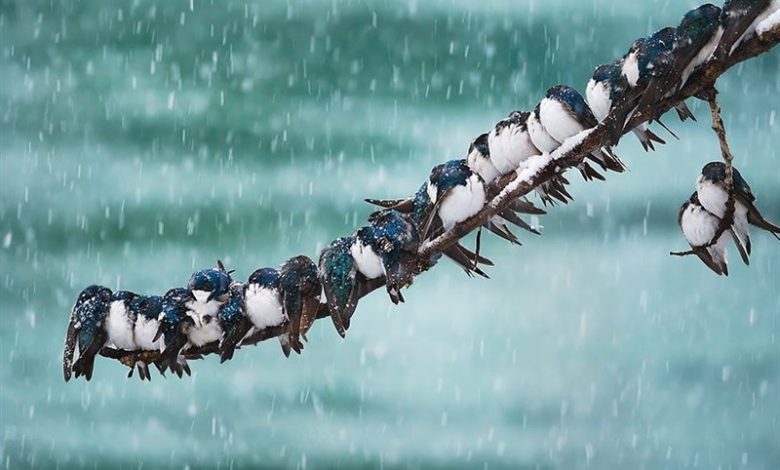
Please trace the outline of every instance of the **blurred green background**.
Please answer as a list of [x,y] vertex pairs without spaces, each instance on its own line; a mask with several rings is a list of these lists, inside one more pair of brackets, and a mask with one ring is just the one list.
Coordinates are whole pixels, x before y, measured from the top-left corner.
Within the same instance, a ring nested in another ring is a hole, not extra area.
[[[706,106],[690,101],[700,122],[681,125],[671,115],[665,120],[679,135],[649,155],[630,137],[616,149],[631,169],[602,183],[583,184],[572,174],[574,202],[541,218],[543,237],[523,236],[522,248],[488,239],[482,250],[497,262],[489,280],[471,279],[445,262],[416,282],[397,308],[380,292],[363,300],[345,341],[325,321],[315,327],[303,356],[285,359],[273,341],[242,350],[233,361],[220,366],[214,356],[193,364],[193,378],[126,379],[126,367],[99,359],[92,382],[62,383],[60,356],[70,308],[81,287],[94,283],[153,294],[184,284],[192,271],[223,259],[240,277],[300,253],[314,257],[323,245],[361,225],[371,210],[361,198],[403,196],[415,190],[435,163],[464,155],[470,140],[514,109],[531,109],[549,86],[562,82],[583,90],[595,66],[621,56],[634,38],[676,22],[695,2],[527,1],[144,1],[0,1],[2,88],[0,246],[0,464],[8,468],[240,468],[247,467],[340,468],[774,468],[780,467],[780,327],[780,244],[766,234],[755,233],[751,267],[744,267],[732,251],[731,278],[718,278],[694,258],[671,258],[668,251],[688,248],[675,223],[679,206],[690,194],[699,168],[719,155]],[[719,83],[726,124],[737,161],[767,218],[780,220],[779,56],[773,51],[731,70]]]

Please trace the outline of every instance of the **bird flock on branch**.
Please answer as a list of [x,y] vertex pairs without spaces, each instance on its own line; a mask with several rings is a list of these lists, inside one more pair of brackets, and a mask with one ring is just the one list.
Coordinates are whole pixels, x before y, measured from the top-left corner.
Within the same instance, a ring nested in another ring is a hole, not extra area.
[[[778,32],[780,0],[728,0],[722,9],[709,3],[686,13],[678,26],[664,28],[645,38],[637,39],[620,60],[597,67],[586,88],[585,98],[571,86],[553,85],[532,111],[514,111],[470,144],[466,157],[437,165],[414,195],[400,200],[366,199],[380,209],[369,216],[369,223],[352,234],[338,238],[322,250],[317,261],[300,254],[275,267],[260,267],[242,283],[222,264],[194,272],[185,287],[172,288],[163,295],[144,295],[93,285],[82,290],[71,312],[63,355],[63,376],[91,378],[97,355],[118,358],[142,379],[151,380],[150,364],[162,374],[169,370],[179,376],[192,374],[187,361],[215,351],[223,362],[232,358],[239,347],[277,336],[284,354],[302,353],[306,336],[316,319],[329,316],[338,334],[344,338],[360,298],[383,285],[393,304],[405,301],[401,289],[409,286],[415,276],[433,267],[444,255],[470,275],[488,276],[482,268],[493,263],[479,253],[482,228],[514,244],[520,243],[514,227],[539,235],[538,231],[520,216],[546,214],[526,196],[512,198],[479,223],[474,251],[458,242],[435,244],[436,239],[485,212],[499,182],[552,168],[555,172],[532,187],[544,207],[574,200],[567,189],[566,165],[556,165],[550,154],[581,142],[595,126],[608,126],[610,142],[580,157],[573,165],[585,180],[603,180],[606,172],[623,172],[626,166],[611,148],[630,130],[647,152],[666,142],[648,126],[655,122],[676,138],[660,120],[661,104],[680,91],[699,69],[713,61],[725,62],[743,43],[768,31]],[[760,215],[749,185],[724,154],[725,162],[707,163],[698,178],[695,191],[680,209],[678,222],[692,251],[715,273],[727,275],[726,250],[730,238],[746,265],[751,251],[749,224],[768,231],[780,240],[780,228]],[[695,119],[683,100],[674,104],[680,120]],[[633,116],[650,116],[638,126]],[[712,82],[709,100],[716,99]]]

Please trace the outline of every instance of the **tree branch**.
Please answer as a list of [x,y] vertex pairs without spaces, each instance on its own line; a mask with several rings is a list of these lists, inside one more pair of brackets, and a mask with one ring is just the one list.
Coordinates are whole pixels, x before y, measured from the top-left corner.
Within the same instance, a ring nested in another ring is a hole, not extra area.
[[[529,193],[558,174],[579,164],[585,156],[598,149],[615,144],[610,137],[611,121],[609,116],[604,122],[571,138],[549,156],[536,158],[531,167],[506,175],[488,186],[489,203],[477,214],[434,239],[423,244],[418,251],[418,274],[426,270],[432,257],[458,242],[461,238],[480,227],[490,218],[505,208],[514,200]],[[722,61],[711,61],[694,73],[683,88],[659,105],[660,114],[664,114],[678,103],[693,96],[707,96],[707,90],[714,90],[714,83],[722,74],[735,65],[768,51],[780,42],[780,25],[759,36],[753,36]],[[100,354],[119,361],[132,368],[136,361],[153,362],[159,357],[159,351],[126,351],[103,347]],[[713,126],[718,134],[727,168],[727,183],[732,189],[732,158],[727,144],[718,106],[713,94],[709,100],[713,118]],[[242,346],[251,345],[281,335],[287,331],[287,324],[258,331],[243,341]],[[185,357],[192,359],[218,352],[218,343],[214,342],[199,348],[191,348],[184,352]],[[640,124],[655,118],[648,108],[635,113],[625,127],[626,132]],[[360,294],[361,298],[384,285],[384,278],[376,279]],[[327,305],[322,302],[317,319],[330,316]],[[734,203],[731,188],[727,211],[733,220]]]

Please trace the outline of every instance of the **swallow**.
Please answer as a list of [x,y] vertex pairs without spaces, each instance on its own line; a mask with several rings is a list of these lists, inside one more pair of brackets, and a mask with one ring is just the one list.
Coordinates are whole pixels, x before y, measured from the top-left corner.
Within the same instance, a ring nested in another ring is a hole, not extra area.
[[[627,79],[622,74],[621,66],[617,63],[598,65],[586,88],[586,99],[596,119],[601,123],[607,117],[615,104],[619,102],[628,89]],[[632,129],[645,151],[655,150],[654,143],[665,144],[666,142],[650,130],[647,123],[642,123]]]
[[373,248],[379,255],[383,268],[386,289],[392,302],[396,304],[405,301],[400,289],[411,284],[413,278],[417,273],[417,261],[416,257],[420,240],[417,228],[409,219],[397,211],[389,210],[379,214],[371,220]]
[[678,223],[693,252],[716,274],[728,276],[727,253],[727,236],[724,232],[714,245],[705,248],[705,245],[709,244],[716,234],[721,219],[707,211],[700,203],[695,191],[689,199],[681,206],[678,217]]
[[[336,330],[341,337],[345,336],[359,299],[361,285],[365,284],[367,278],[358,268],[352,251],[357,241],[355,236],[349,236],[336,239],[320,253],[318,276],[322,284],[331,318]],[[368,251],[368,247],[362,246],[356,249],[360,257],[362,251]]]
[[132,351],[137,349],[134,332],[136,320],[136,315],[130,307],[131,302],[139,297],[138,294],[127,291],[118,291],[113,293],[112,300],[105,324],[105,328],[109,337],[109,342],[114,348],[123,350]]
[[232,280],[229,273],[225,268],[221,261],[218,261],[218,267],[203,269],[193,273],[188,283],[187,288],[191,291],[193,299],[189,302],[195,321],[200,322],[201,317],[216,318],[219,311],[220,306],[226,302],[229,296],[229,290]]
[[219,323],[222,330],[222,334],[219,347],[220,357],[220,364],[232,358],[239,342],[244,339],[251,329],[252,324],[247,315],[245,299],[246,287],[243,283],[234,282],[229,289],[229,298],[220,308],[218,315]]
[[[156,296],[139,296],[130,301],[129,308],[130,312],[135,318],[134,328],[133,332],[136,350],[145,351],[160,351],[163,345],[160,340],[155,341],[153,340],[159,327],[159,317],[162,310],[162,297]],[[131,367],[128,377],[132,376],[135,367],[138,369],[140,380],[151,380],[148,364],[139,360]],[[162,374],[164,371],[157,361],[154,364]]]
[[[733,168],[732,177],[735,201],[733,223],[732,228],[736,245],[745,264],[749,264],[748,257],[751,251],[751,245],[748,226],[752,225],[768,232],[780,241],[780,227],[765,219],[755,205],[755,198],[749,185],[737,169]],[[720,218],[724,218],[728,196],[728,191],[725,183],[726,167],[724,163],[715,161],[706,164],[697,178],[696,185],[698,200],[707,211]]]
[[310,258],[300,255],[287,260],[280,268],[280,283],[282,288],[284,309],[289,319],[289,335],[291,348],[299,354],[303,348],[300,338],[305,336],[318,314],[320,298],[322,287],[318,277],[317,266]]
[[780,10],[780,0],[726,0],[720,14],[720,23],[722,30],[722,38],[713,56],[718,60],[723,60],[734,52],[743,41],[755,33],[762,22]]
[[[110,308],[112,293],[110,289],[102,286],[92,285],[82,291],[72,309],[63,352],[63,372],[65,382],[69,381],[73,372],[77,378],[83,375],[88,381],[92,378],[95,357],[108,340],[108,334],[104,328],[104,322]],[[79,357],[74,365],[73,358],[77,346],[79,351]]]
[[163,297],[162,309],[158,318],[159,326],[152,341],[157,342],[161,339],[162,349],[158,361],[163,371],[170,368],[180,379],[184,373],[191,376],[191,371],[182,353],[188,344],[190,330],[195,328],[196,323],[189,307],[195,300],[191,290],[184,288],[172,288]]

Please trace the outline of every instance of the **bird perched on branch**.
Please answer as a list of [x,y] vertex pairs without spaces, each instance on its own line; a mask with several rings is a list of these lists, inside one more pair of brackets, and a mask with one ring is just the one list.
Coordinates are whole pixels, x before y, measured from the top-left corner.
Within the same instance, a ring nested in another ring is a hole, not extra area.
[[728,276],[727,253],[728,238],[725,232],[709,247],[717,233],[721,219],[706,210],[701,204],[695,191],[688,200],[681,206],[678,217],[678,223],[693,252],[716,274]]
[[753,35],[761,23],[780,10],[780,0],[726,0],[720,14],[720,24],[722,28],[722,37],[714,55],[717,60],[722,60],[728,56],[747,38]]
[[[640,109],[639,100],[646,99],[645,104],[650,104],[656,97],[661,98],[665,93],[658,95],[656,88],[660,89],[662,85],[655,83],[662,83],[676,64],[674,50],[675,44],[678,38],[675,28],[667,27],[656,32],[648,38],[641,38],[634,41],[628,52],[620,61],[622,74],[625,78],[628,86],[628,90],[617,103],[613,104],[614,121],[612,128],[612,136],[614,141],[618,140],[622,134],[627,123],[636,110]],[[680,120],[696,119],[685,103],[681,100],[675,107]]]
[[[162,344],[160,340],[153,340],[159,327],[159,317],[162,311],[162,297],[156,296],[140,296],[133,299],[130,303],[129,309],[135,320],[133,328],[133,333],[136,349],[142,351],[162,350]],[[142,380],[151,380],[151,376],[149,372],[148,364],[143,361],[136,361],[130,370],[128,377],[132,376],[134,369],[137,368],[139,376]],[[163,371],[159,363],[155,362],[155,365],[162,375]]]
[[[537,148],[546,153],[552,153],[568,138],[590,127],[595,127],[598,123],[579,93],[561,85],[549,88],[545,97],[537,105],[527,120],[527,127],[531,141]],[[584,180],[588,181],[596,179],[604,180],[603,176],[586,161],[583,161],[577,166]],[[606,161],[612,162],[611,158],[599,150],[585,157],[606,169],[608,168]],[[622,172],[622,165],[609,163],[610,167],[619,168]]]
[[[72,309],[69,323],[63,355],[63,372],[66,383],[74,372],[77,378],[82,375],[89,381],[92,376],[95,357],[103,346],[108,340],[108,334],[104,328],[104,323],[109,310],[112,298],[112,291],[104,286],[92,285],[82,291]],[[75,364],[72,363],[76,348],[78,347],[79,357]]]
[[136,314],[130,307],[131,303],[139,297],[138,294],[127,291],[118,291],[113,293],[109,310],[105,324],[105,328],[108,334],[110,344],[117,349],[130,350],[137,350],[137,345],[135,339],[135,332]]
[[288,259],[279,269],[283,303],[283,308],[289,319],[290,347],[299,354],[304,347],[299,338],[304,337],[315,320],[317,315],[322,287],[318,277],[317,267],[311,259],[302,255]]
[[[230,287],[228,299],[225,303],[221,305],[218,314],[218,320],[222,331],[222,335],[220,339],[220,361],[221,363],[232,358],[235,349],[235,345],[244,338],[252,326],[247,316],[245,301],[245,286],[241,283],[234,282]],[[227,338],[237,337],[237,341],[230,341],[232,347],[228,346]]]
[[[749,185],[737,169],[733,168],[733,184],[735,204],[733,219],[733,229],[735,233],[735,242],[740,250],[743,260],[748,264],[747,258],[751,251],[751,244],[749,234],[749,224],[768,232],[780,240],[780,227],[766,220],[755,206],[755,198]],[[717,161],[705,164],[696,182],[698,200],[707,211],[720,218],[724,218],[728,196],[728,189],[725,182],[726,176],[726,164]]]
[[190,341],[190,332],[195,328],[196,324],[189,306],[193,304],[195,300],[191,290],[184,288],[173,288],[166,292],[163,297],[162,310],[160,314],[158,330],[153,338],[154,342],[161,341],[163,346],[158,362],[163,372],[169,368],[180,377],[185,373],[191,376],[191,371],[182,353]]
[[[609,114],[613,106],[621,100],[628,88],[627,78],[622,74],[620,62],[616,63],[606,64],[597,67],[586,88],[586,99],[594,115],[599,122],[603,121]],[[647,123],[642,123],[631,130],[640,142],[645,151],[655,150],[654,143],[666,144],[666,142],[650,130]]]
[[192,293],[193,299],[190,306],[197,323],[202,316],[216,317],[221,305],[227,301],[229,294],[229,290],[232,280],[229,273],[225,268],[221,261],[217,261],[217,268],[209,268],[200,270],[192,274],[187,286]]

